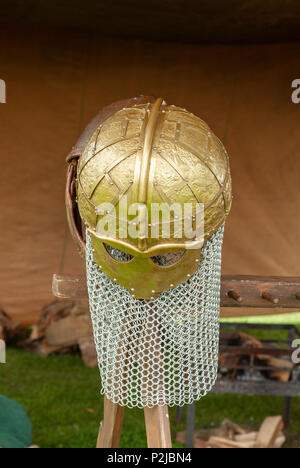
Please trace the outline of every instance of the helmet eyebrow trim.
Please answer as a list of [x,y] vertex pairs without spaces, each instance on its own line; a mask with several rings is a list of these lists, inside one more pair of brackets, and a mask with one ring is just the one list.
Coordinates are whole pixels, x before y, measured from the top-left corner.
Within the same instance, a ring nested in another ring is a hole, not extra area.
[[97,239],[121,250],[134,256],[146,258],[157,255],[163,254],[171,251],[186,250],[200,250],[204,244],[200,241],[187,241],[175,243],[170,243],[170,241],[149,247],[147,250],[143,251],[127,242],[122,240],[98,235],[93,229],[87,227],[88,232],[96,239]]

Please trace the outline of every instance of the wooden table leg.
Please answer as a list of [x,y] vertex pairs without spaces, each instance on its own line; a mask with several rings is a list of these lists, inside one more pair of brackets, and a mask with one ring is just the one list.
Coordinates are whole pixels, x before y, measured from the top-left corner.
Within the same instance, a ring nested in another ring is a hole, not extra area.
[[152,408],[144,408],[145,423],[146,427],[147,439],[148,448],[172,448],[170,426],[168,408],[168,406],[156,406]]
[[124,412],[124,407],[117,404],[113,403],[105,396],[104,399],[104,418],[100,425],[97,444],[97,448],[118,448],[120,441],[122,427]]

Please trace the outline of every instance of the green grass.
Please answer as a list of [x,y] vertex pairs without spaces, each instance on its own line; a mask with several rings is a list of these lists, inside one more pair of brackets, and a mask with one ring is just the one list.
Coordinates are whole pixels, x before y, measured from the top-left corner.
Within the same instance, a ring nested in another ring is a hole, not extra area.
[[227,323],[234,322],[246,323],[273,324],[291,324],[300,327],[300,311],[295,313],[283,314],[273,315],[253,316],[249,317],[231,318],[221,319],[222,322],[229,322]]
[[[58,448],[95,447],[99,424],[103,416],[103,397],[99,394],[100,382],[98,369],[89,369],[84,366],[79,356],[50,356],[45,358],[29,354],[21,350],[9,349],[7,353],[7,365],[0,364],[0,393],[17,401],[25,407],[33,424],[33,443],[45,448]],[[210,394],[196,404],[196,428],[218,426],[224,418],[229,418],[238,423],[253,428],[258,428],[265,417],[282,413],[282,398],[269,396],[219,395]],[[146,447],[146,440],[143,416],[143,411],[126,409],[121,442],[121,447]],[[288,447],[296,447],[300,445],[300,398],[294,398],[292,402],[291,427],[288,433]],[[300,325],[300,313],[275,317],[276,323],[294,323]],[[184,429],[184,421],[176,427],[174,423],[175,409],[170,409],[173,442],[177,431]],[[259,317],[259,320],[253,318],[244,320],[268,322],[272,317]],[[94,413],[89,412],[88,409],[94,409]],[[177,448],[180,444],[172,443]]]

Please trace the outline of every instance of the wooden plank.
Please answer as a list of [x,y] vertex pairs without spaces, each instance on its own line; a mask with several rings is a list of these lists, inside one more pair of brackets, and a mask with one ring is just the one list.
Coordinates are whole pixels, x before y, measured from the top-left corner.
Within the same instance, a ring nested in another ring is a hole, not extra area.
[[283,427],[283,421],[282,416],[275,416],[273,417],[267,417],[263,422],[258,432],[256,440],[256,444],[255,444],[257,448],[272,448],[278,435]]
[[281,433],[276,439],[274,443],[273,448],[281,448],[284,444],[286,441],[286,437]]
[[104,420],[100,424],[100,425],[97,443],[97,448],[119,448],[124,412],[124,407],[121,406],[112,402],[105,396],[104,399]]
[[242,435],[246,434],[246,430],[242,428],[242,427],[228,419],[224,419],[224,420],[222,423],[221,427],[224,426],[229,430],[227,431],[231,430],[233,433],[237,434]]
[[[249,308],[270,309],[285,308],[294,309],[300,307],[300,299],[296,296],[300,291],[300,277],[275,277],[253,276],[237,275],[239,276],[223,275],[221,282],[221,307],[236,308]],[[88,298],[87,288],[85,279],[80,279],[64,276],[54,275],[53,280],[53,293],[56,297],[77,299]],[[267,292],[274,298],[278,297],[279,301],[275,303],[262,297],[262,292]],[[242,300],[236,300],[228,295],[229,291],[235,291]]]
[[252,448],[253,445],[254,447],[254,442],[252,443],[251,441],[247,443],[237,442],[224,437],[213,436],[209,438],[208,443],[209,444],[216,445],[217,447],[224,448]]
[[172,448],[170,426],[168,408],[167,406],[156,406],[152,408],[144,407],[144,412],[146,428],[148,448]]
[[246,443],[250,441],[256,441],[257,435],[257,431],[253,431],[255,432],[250,432],[242,434],[235,435],[234,440],[238,442]]

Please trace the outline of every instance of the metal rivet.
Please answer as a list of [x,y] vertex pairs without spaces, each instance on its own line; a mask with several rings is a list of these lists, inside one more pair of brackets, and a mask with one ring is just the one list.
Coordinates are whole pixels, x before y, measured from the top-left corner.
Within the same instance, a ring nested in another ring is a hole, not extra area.
[[113,281],[116,282],[117,280],[118,279],[114,278]]
[[172,283],[171,282],[170,287],[174,287],[174,284]]
[[135,289],[133,288],[131,288],[131,291],[135,291]]
[[157,291],[153,290],[150,292],[154,293]]
[[187,274],[187,277],[191,277],[191,274]]
[[150,299],[154,300],[154,297],[152,295]]
[[196,259],[195,262],[198,263],[199,261],[199,259]]

